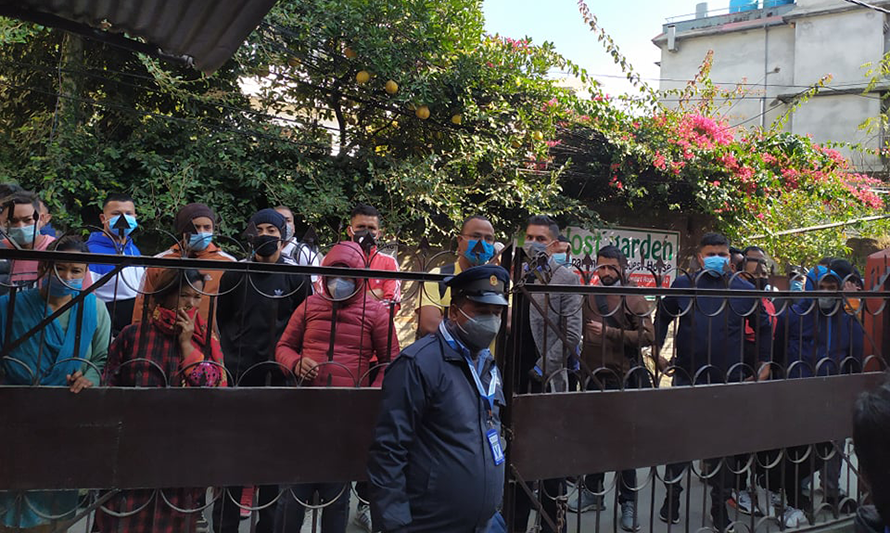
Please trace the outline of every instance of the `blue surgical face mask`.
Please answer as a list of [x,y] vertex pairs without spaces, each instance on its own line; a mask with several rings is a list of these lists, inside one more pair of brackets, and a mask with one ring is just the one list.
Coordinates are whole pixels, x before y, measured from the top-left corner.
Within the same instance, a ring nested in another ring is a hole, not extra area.
[[728,263],[728,257],[716,256],[709,256],[704,258],[704,269],[711,275],[717,277],[724,275],[724,268]]
[[123,229],[125,238],[129,237],[132,232],[138,227],[138,223],[135,217],[127,214],[117,215],[108,220],[109,228],[110,233],[116,237],[119,237],[118,229],[114,229],[122,216],[127,223],[127,227]]
[[563,266],[567,266],[571,264],[570,259],[566,253],[555,253],[550,257],[558,264]]
[[37,232],[36,225],[32,224],[27,226],[12,227],[7,230],[8,237],[21,247],[30,246],[34,242]]
[[189,249],[196,251],[203,251],[209,246],[212,241],[213,233],[194,233],[189,235]]
[[795,279],[790,282],[790,289],[791,291],[800,292],[804,291],[804,284],[803,280],[799,279]]
[[343,300],[352,296],[355,292],[355,283],[353,279],[335,278],[327,279],[327,286],[330,296],[335,300]]
[[48,292],[50,296],[57,297],[70,296],[74,297],[83,289],[83,278],[67,280],[64,282],[52,274],[43,279],[41,282],[42,287],[48,287]]
[[[495,253],[494,245],[483,240],[468,239],[467,244],[467,248],[463,255],[470,261],[472,266],[482,265],[491,260]],[[480,242],[483,249],[481,253],[475,253],[474,250]]]

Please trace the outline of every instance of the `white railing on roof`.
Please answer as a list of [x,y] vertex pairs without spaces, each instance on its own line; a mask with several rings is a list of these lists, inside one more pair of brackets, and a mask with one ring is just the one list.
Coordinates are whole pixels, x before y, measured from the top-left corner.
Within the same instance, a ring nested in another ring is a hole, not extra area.
[[702,17],[699,13],[693,13],[669,17],[665,18],[666,24],[670,24],[678,22],[683,22],[689,20],[693,20],[697,18],[706,18],[728,14],[730,13],[728,6],[722,8],[707,10]]

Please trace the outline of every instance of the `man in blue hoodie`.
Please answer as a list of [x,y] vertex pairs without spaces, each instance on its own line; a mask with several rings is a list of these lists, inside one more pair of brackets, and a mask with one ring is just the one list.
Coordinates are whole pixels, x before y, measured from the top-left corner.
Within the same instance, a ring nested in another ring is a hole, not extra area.
[[[774,354],[789,379],[846,374],[861,371],[864,347],[864,330],[857,318],[846,310],[843,298],[837,294],[844,282],[842,275],[821,263],[807,274],[807,291],[818,291],[810,298],[802,299],[779,314],[774,343]],[[765,472],[768,480],[759,480],[758,499],[767,516],[783,516],[787,528],[804,524],[806,510],[812,510],[812,503],[802,490],[803,480],[822,467],[822,458],[829,454],[832,447],[830,442],[816,443],[814,452],[806,445],[786,449],[782,464]],[[837,486],[838,467],[836,473],[822,472],[826,501],[835,505],[841,503]],[[784,488],[786,497],[784,501],[778,492],[766,491],[765,486]],[[771,464],[775,461],[777,450],[766,458]],[[833,260],[830,265],[847,263]],[[815,460],[804,460],[811,453]]]
[[801,300],[781,313],[778,318],[775,340],[775,356],[786,370],[788,378],[802,378],[834,375],[861,371],[864,343],[864,330],[856,317],[845,310],[843,298],[836,294],[843,282],[839,274],[821,265],[814,268],[808,275],[807,286],[817,288],[820,293],[817,297]]
[[[670,326],[679,315],[679,324],[676,330],[673,386],[684,386],[737,382],[767,375],[769,366],[760,364],[758,369],[744,365],[745,325],[749,326],[754,333],[757,358],[760,363],[769,362],[771,347],[771,330],[769,318],[763,307],[759,297],[691,296],[668,296],[661,301],[656,318],[656,344],[663,346]],[[697,259],[702,268],[693,274],[678,277],[671,287],[678,289],[742,290],[755,291],[755,286],[738,276],[732,276],[730,265],[730,244],[727,238],[717,233],[707,233],[701,240]],[[719,473],[711,478],[711,515],[715,526],[719,532],[731,531],[725,503],[731,496],[730,476],[724,474],[727,469],[722,467]],[[679,523],[681,480],[685,464],[667,465],[665,477],[668,492],[659,514],[661,521]],[[708,462],[718,466],[720,459],[715,459]]]
[[[86,245],[91,253],[115,255],[139,256],[142,254],[129,236],[138,226],[135,203],[129,195],[121,193],[111,193],[105,200],[100,218],[104,231],[91,233]],[[112,331],[115,336],[126,326],[131,323],[134,308],[134,304],[144,271],[142,266],[125,267],[117,276],[95,291],[96,296],[105,303],[112,318]],[[113,265],[91,264],[89,268],[96,280],[113,269]]]

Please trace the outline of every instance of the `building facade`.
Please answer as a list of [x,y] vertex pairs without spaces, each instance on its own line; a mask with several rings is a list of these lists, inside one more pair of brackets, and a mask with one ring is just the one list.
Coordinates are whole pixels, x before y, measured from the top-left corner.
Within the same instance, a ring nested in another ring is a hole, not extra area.
[[[882,98],[890,84],[882,82],[866,95],[868,63],[875,67],[888,50],[888,15],[839,0],[798,0],[794,3],[783,3],[789,0],[766,0],[766,6],[753,2],[740,8],[736,2],[728,9],[709,11],[707,4],[698,4],[695,16],[670,18],[653,42],[661,49],[660,86],[665,104],[676,105],[677,97],[668,91],[683,88],[697,73],[708,52],[713,50],[713,64],[710,76],[714,83],[728,90],[742,84],[742,97],[723,109],[729,125],[745,127],[769,126],[825,75],[831,75],[831,81],[812,98],[792,113],[783,129],[797,134],[810,135],[817,142],[832,141],[863,145],[868,148],[881,148],[888,140],[885,132],[866,132],[859,126],[869,118],[879,116],[882,110]],[[885,170],[885,160],[846,149],[858,171],[877,173]],[[890,7],[890,1],[876,1],[874,5]]]

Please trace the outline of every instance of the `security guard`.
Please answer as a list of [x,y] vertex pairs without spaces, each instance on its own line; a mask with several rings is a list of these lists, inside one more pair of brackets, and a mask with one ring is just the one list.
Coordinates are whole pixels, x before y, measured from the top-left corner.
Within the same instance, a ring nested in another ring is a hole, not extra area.
[[500,429],[500,409],[505,405],[500,375],[488,347],[500,329],[502,313],[508,303],[505,296],[509,283],[509,273],[500,266],[485,265],[470,268],[444,281],[451,288],[452,298],[446,318],[437,330],[407,347],[386,371],[383,386],[383,401],[369,457],[368,473],[371,489],[372,521],[375,529],[388,533],[418,532],[459,533],[485,532],[502,499],[504,476],[504,452]]

